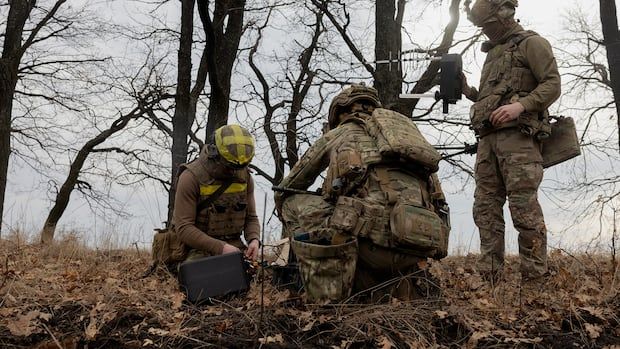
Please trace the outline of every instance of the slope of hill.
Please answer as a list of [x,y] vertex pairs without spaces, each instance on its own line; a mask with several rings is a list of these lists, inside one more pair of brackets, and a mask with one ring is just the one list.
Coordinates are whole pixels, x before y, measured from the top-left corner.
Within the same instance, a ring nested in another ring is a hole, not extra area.
[[292,292],[275,288],[267,281],[264,286],[264,308],[261,316],[261,288],[257,280],[246,296],[209,306],[196,307],[185,303],[173,276],[162,271],[142,278],[150,263],[148,252],[133,249],[102,251],[85,248],[76,240],[68,240],[46,247],[21,243],[16,239],[0,240],[0,348],[183,348],[216,347],[240,348],[255,347],[291,348],[431,348],[466,347],[497,348],[620,348],[620,300],[617,269],[612,268],[611,257],[582,255],[576,256],[555,250],[549,258],[554,275],[540,292],[525,292],[520,289],[516,260],[510,261],[504,282],[494,285],[482,280],[473,269],[475,256],[451,257],[439,262],[425,263],[419,277],[421,290],[428,292],[428,297],[411,303],[393,301],[387,304],[364,305],[355,303],[355,298],[344,304],[324,306],[303,304],[302,297]]

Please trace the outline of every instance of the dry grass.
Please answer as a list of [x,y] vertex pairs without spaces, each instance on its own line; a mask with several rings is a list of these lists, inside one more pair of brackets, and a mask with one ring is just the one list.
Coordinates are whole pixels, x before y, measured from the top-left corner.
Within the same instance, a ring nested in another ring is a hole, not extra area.
[[519,286],[516,261],[511,260],[504,281],[495,286],[483,281],[473,269],[475,256],[455,257],[429,264],[418,277],[431,296],[412,303],[393,302],[388,304],[366,305],[354,304],[355,298],[345,304],[325,306],[304,305],[299,295],[265,284],[263,322],[260,309],[260,287],[256,283],[246,296],[209,306],[196,307],[185,303],[174,278],[163,271],[145,278],[141,277],[150,265],[150,254],[135,249],[99,251],[86,248],[76,239],[69,238],[48,247],[26,244],[12,238],[0,242],[0,348],[108,348],[289,347],[355,348],[375,347],[386,348],[483,347],[598,348],[620,343],[620,295],[610,259],[602,256],[572,256],[555,251],[550,257],[554,275],[540,292],[523,292]]

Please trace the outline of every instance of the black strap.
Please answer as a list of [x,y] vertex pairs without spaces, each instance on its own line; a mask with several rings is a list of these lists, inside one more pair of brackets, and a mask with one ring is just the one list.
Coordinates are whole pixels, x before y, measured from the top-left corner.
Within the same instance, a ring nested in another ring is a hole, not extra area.
[[233,181],[232,179],[227,179],[229,180],[224,181],[221,185],[214,193],[204,200],[197,205],[197,214],[210,205],[221,196],[222,193],[229,188]]

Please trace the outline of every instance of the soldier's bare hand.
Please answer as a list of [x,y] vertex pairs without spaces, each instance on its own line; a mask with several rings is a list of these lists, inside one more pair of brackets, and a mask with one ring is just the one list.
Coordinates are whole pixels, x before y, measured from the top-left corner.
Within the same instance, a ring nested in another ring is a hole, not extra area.
[[236,247],[232,245],[228,244],[223,245],[222,254],[227,254],[231,253],[240,252],[240,250]]
[[516,102],[514,103],[502,106],[493,111],[489,119],[493,126],[499,126],[503,124],[517,119],[521,113],[522,113],[526,110],[520,102]]
[[253,262],[257,258],[260,245],[258,240],[257,239],[253,239],[249,244],[247,249],[245,253],[246,258],[251,259]]

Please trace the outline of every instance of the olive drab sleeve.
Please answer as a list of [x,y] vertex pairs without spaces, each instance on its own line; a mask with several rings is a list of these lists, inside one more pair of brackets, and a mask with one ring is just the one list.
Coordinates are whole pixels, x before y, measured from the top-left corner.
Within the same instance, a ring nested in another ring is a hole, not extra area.
[[260,225],[258,217],[256,211],[256,207],[254,191],[254,181],[251,175],[248,177],[247,196],[247,207],[244,230],[244,235],[246,242],[248,242],[253,239],[260,239]]
[[519,47],[527,62],[526,63],[538,82],[538,86],[530,93],[525,97],[521,98],[519,101],[524,107],[527,112],[541,112],[547,109],[560,96],[561,90],[561,80],[556,61],[550,43],[545,39],[537,35],[526,39]]
[[173,217],[173,221],[178,235],[182,242],[192,248],[205,251],[213,255],[217,255],[222,253],[224,242],[209,236],[196,227],[196,213],[200,190],[199,183],[193,174],[189,171],[183,171],[178,180]]

